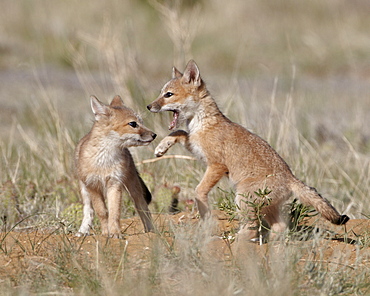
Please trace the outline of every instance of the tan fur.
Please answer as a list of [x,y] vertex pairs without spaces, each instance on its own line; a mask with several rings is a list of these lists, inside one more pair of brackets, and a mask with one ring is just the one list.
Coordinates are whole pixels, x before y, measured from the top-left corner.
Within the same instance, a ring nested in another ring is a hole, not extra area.
[[313,206],[327,219],[335,224],[345,224],[349,218],[341,215],[331,206],[329,202],[318,194],[315,189],[307,186],[295,177],[286,163],[269,144],[258,136],[230,120],[222,114],[208,91],[204,82],[201,78],[197,65],[191,60],[187,65],[183,75],[174,67],[172,78],[162,89],[158,98],[146,107],[153,112],[170,111],[174,112],[174,121],[170,124],[170,129],[177,127],[182,121],[186,124],[188,131],[178,130],[173,132],[162,140],[155,150],[156,157],[163,156],[171,146],[177,143],[181,143],[191,152],[206,163],[207,167],[204,177],[196,188],[196,201],[201,217],[204,218],[209,212],[207,196],[209,192],[223,176],[227,175],[236,188],[237,194],[235,200],[240,210],[245,213],[249,223],[239,232],[249,239],[257,238],[258,221],[254,207],[244,201],[263,202],[254,192],[268,188],[272,192],[268,194],[269,204],[263,208],[262,215],[271,228],[273,234],[284,231],[287,225],[280,213],[283,203],[294,193],[305,203]]
[[84,215],[82,224],[76,236],[88,235],[92,225],[94,209],[101,222],[102,235],[121,238],[120,225],[121,201],[123,191],[127,190],[134,202],[137,211],[144,225],[146,231],[154,230],[148,205],[151,199],[150,193],[138,173],[128,147],[149,145],[156,136],[155,134],[144,126],[141,119],[130,109],[125,107],[120,97],[116,95],[109,106],[103,104],[96,97],[91,96],[91,106],[95,117],[95,121],[90,132],[79,141],[75,153],[75,163],[84,207],[83,211]]

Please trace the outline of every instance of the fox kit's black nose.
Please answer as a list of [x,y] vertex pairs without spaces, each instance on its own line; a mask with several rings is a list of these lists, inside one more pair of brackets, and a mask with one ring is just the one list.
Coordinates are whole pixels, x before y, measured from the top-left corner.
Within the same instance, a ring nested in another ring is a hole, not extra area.
[[155,139],[157,135],[154,133],[152,135],[153,141]]
[[151,105],[150,103],[147,107],[147,108],[150,112],[152,106]]

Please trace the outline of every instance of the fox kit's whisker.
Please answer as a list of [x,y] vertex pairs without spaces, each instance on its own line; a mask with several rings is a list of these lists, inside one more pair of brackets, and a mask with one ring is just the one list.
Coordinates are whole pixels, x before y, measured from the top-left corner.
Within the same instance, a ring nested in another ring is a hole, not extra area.
[[83,212],[84,216],[80,229],[76,235],[81,236],[88,235],[93,221],[94,210],[99,217],[101,224],[102,234],[118,238],[122,236],[120,228],[120,217],[122,192],[126,189],[132,199],[144,225],[145,231],[150,231],[154,228],[148,206],[152,196],[137,171],[128,147],[149,145],[157,136],[144,126],[141,119],[130,109],[124,106],[122,99],[118,96],[114,97],[110,105],[106,105],[100,102],[96,97],[91,96],[91,107],[95,117],[95,121],[91,130],[86,136],[81,139],[76,148],[75,155],[75,160],[77,175],[79,180],[80,190],[84,206]]
[[[197,157],[206,163],[207,169],[203,178],[196,188],[196,200],[201,217],[205,218],[209,213],[207,196],[209,192],[222,177],[227,175],[236,188],[237,192],[235,202],[249,222],[238,232],[248,239],[258,238],[258,218],[253,204],[265,203],[260,213],[272,229],[270,237],[285,230],[287,224],[280,213],[283,203],[293,194],[297,195],[301,201],[314,207],[327,219],[335,224],[345,224],[349,219],[346,215],[341,216],[333,206],[314,189],[305,185],[293,175],[288,165],[268,143],[256,135],[239,125],[229,120],[220,110],[208,91],[195,62],[190,60],[183,74],[173,67],[171,80],[164,85],[157,99],[146,107],[152,112],[171,111],[176,110],[176,117],[170,125],[171,130],[183,122],[186,123],[187,131],[179,130],[172,132],[159,143],[155,150],[155,155],[159,157],[163,155],[174,145],[179,142]],[[264,192],[263,196],[256,194],[260,189]]]

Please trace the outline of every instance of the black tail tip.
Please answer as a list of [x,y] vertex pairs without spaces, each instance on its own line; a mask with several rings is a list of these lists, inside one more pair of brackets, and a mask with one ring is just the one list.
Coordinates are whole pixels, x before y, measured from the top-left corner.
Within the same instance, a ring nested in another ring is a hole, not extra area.
[[347,215],[341,215],[336,224],[339,225],[343,225],[347,223],[350,219]]
[[146,190],[144,197],[146,202],[148,205],[150,204],[152,200],[152,196],[149,190]]

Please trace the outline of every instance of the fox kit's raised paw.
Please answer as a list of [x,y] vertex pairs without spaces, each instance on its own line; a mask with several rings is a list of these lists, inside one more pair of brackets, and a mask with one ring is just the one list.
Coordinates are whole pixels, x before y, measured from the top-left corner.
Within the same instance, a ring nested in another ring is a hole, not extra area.
[[171,136],[167,136],[159,143],[155,149],[155,153],[154,151],[156,157],[160,157],[164,155],[168,150],[171,147],[175,144],[176,144],[176,138]]
[[155,153],[156,157],[160,157],[164,155],[168,150],[168,149],[174,145],[179,142],[180,143],[185,146],[188,139],[188,134],[186,131],[182,130],[178,130],[171,133],[163,139],[161,141],[157,146],[155,150]]

